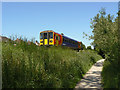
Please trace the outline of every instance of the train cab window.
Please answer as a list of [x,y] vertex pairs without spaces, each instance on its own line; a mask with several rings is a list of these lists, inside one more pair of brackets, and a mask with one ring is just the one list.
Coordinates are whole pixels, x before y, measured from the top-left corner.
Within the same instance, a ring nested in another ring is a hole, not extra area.
[[44,39],[47,39],[47,33],[44,33]]
[[40,33],[40,39],[43,39],[43,33]]
[[49,38],[53,38],[53,32],[49,32]]

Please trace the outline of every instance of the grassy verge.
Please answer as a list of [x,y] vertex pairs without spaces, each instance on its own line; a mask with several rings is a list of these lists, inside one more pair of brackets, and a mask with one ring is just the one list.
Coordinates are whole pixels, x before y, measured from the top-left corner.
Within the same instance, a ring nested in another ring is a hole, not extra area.
[[2,74],[3,88],[66,88],[64,87],[74,88],[76,84],[89,69],[92,65],[94,63],[98,60],[101,59],[101,56],[97,55],[97,53],[93,51],[88,50],[77,52],[73,50],[60,47],[50,47],[52,48],[39,47],[33,44],[29,45],[25,42],[23,42],[14,46],[13,43],[6,43],[2,42]]

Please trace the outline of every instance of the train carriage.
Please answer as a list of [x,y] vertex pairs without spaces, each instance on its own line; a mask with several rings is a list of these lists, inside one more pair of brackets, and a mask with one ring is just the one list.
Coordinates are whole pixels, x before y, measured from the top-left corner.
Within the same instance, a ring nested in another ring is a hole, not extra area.
[[65,46],[75,49],[81,49],[82,47],[82,42],[79,42],[68,37],[55,32],[51,30],[46,30],[48,31],[44,31],[40,32],[40,46]]

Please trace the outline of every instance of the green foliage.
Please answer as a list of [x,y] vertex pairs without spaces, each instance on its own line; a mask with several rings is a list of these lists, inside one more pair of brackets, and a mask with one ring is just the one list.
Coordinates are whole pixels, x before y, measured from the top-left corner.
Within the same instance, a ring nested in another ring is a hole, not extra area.
[[93,36],[89,36],[91,37],[89,38],[94,40],[92,44],[95,46],[95,50],[99,52],[98,53],[104,57],[105,54],[105,57],[106,61],[105,61],[102,73],[103,79],[102,77],[102,82],[104,86],[102,87],[107,88],[120,88],[119,86],[120,86],[119,84],[120,80],[118,75],[120,75],[120,70],[118,70],[119,66],[118,64],[119,58],[118,59],[119,54],[118,39],[119,34],[118,31],[118,17],[115,18],[109,14],[107,16],[105,10],[106,9],[102,9],[92,20],[91,18],[91,28],[93,29],[92,33],[93,31]]
[[91,50],[91,46],[87,46],[87,49]]
[[100,15],[102,14],[97,14],[97,16],[95,16],[91,22],[92,26],[91,24],[91,28],[93,29],[92,33],[93,31],[93,36],[91,36],[91,39],[94,39],[94,42],[91,44],[95,45],[96,48],[100,49],[106,53],[104,54],[109,54],[107,53],[111,52],[112,48],[113,48],[113,44],[118,42],[118,31],[117,33],[118,28],[117,19],[116,21],[117,17],[114,21],[113,18],[114,17],[110,15],[110,14],[106,16]]
[[82,43],[82,45],[81,45],[83,50],[86,50],[86,46]]
[[21,41],[21,43],[13,42],[17,44],[18,45],[14,46],[13,43],[8,43],[2,42],[2,84],[3,88],[66,88],[64,87],[74,88],[76,84],[83,76],[95,62],[101,58],[95,51],[83,50],[79,52],[74,51],[74,50],[62,48],[63,47],[49,47],[51,48],[44,47],[40,47],[33,44],[33,43],[30,45],[29,46],[27,42]]

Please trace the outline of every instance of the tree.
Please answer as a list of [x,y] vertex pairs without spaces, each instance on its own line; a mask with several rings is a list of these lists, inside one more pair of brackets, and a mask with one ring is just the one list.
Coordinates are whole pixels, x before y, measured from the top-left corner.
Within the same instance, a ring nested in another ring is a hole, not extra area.
[[[119,59],[119,52],[120,48],[119,50],[118,37],[119,37],[118,32],[118,17],[114,18],[114,16],[110,15],[111,14],[106,15],[105,9],[103,9],[92,19],[91,20],[91,25],[90,27],[94,30],[92,31],[93,35],[91,36],[89,36],[89,38],[95,40],[92,43],[92,45],[94,45],[96,51],[98,51],[98,53],[104,57],[105,57],[106,60],[104,64],[103,71],[101,72],[103,72],[102,76],[103,76],[104,87],[109,88],[118,88],[120,85],[119,86],[120,78],[119,80],[120,76],[120,70],[117,70],[119,67],[118,63]],[[115,73],[110,73],[113,72]],[[118,75],[119,73],[119,77]]]
[[118,36],[117,31],[117,25],[115,21],[113,22],[114,17],[109,14],[106,16],[104,15],[106,14],[105,9],[103,9],[92,19],[91,20],[91,28],[93,29],[92,33],[93,31],[93,36],[89,36],[91,40],[92,38],[94,41],[93,40],[92,45],[95,45],[96,48],[100,49],[106,53],[107,55],[110,51],[111,52],[112,49],[114,44],[117,43],[118,39],[117,41]]

